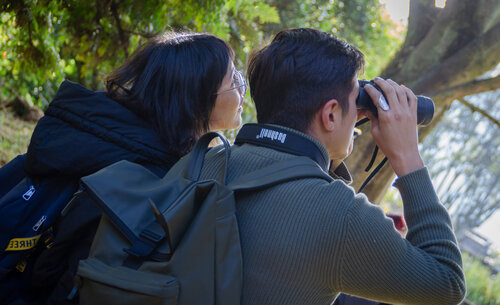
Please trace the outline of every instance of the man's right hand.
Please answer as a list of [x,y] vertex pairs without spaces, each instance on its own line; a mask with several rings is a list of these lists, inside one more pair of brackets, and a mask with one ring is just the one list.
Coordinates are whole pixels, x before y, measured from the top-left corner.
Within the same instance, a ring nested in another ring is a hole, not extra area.
[[372,125],[371,130],[372,135],[376,143],[386,156],[395,172],[399,177],[424,167],[423,161],[419,153],[418,148],[417,109],[417,98],[413,92],[408,88],[389,79],[385,80],[381,78],[377,77],[374,81],[385,93],[389,107],[385,107],[383,95],[371,85],[367,84],[364,88],[371,98],[378,111],[378,119],[369,110],[364,113],[371,121]]

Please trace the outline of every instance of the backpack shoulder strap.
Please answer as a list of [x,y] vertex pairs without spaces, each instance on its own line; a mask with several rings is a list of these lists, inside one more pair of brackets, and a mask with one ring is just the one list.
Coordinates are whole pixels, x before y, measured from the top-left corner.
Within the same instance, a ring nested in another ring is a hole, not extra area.
[[229,162],[230,152],[230,146],[227,140],[221,135],[215,132],[208,132],[201,137],[196,143],[191,153],[189,159],[185,176],[188,180],[196,181],[199,179],[203,165],[205,154],[210,143],[215,137],[219,137],[224,145],[225,153],[225,162],[223,179],[222,183],[225,184],[227,172],[227,167]]
[[318,178],[323,179],[329,182],[333,181],[334,179],[322,170],[320,166],[308,157],[298,157],[291,160],[284,160],[242,176],[229,184],[228,187],[235,191],[247,190],[254,190],[272,186],[289,181],[306,178]]

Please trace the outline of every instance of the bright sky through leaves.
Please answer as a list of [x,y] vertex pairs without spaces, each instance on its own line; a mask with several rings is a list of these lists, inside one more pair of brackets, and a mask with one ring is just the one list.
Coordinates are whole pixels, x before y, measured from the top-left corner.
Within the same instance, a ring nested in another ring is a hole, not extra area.
[[385,4],[387,12],[388,12],[390,16],[394,21],[404,23],[402,24],[407,25],[407,21],[409,13],[409,0],[380,0],[380,3]]
[[[391,17],[394,21],[403,23],[403,24],[407,25],[407,21],[409,13],[409,0],[379,0],[381,3],[386,5],[386,9]],[[446,4],[446,0],[435,0],[435,6],[440,8],[444,8]]]

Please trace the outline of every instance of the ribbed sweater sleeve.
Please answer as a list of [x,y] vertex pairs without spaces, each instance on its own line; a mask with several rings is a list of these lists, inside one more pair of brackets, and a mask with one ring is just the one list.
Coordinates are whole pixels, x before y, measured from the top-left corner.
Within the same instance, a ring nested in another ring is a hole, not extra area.
[[453,231],[448,213],[441,204],[436,194],[426,168],[424,168],[399,178],[394,185],[400,190],[403,201],[405,219],[408,226],[408,235],[404,240],[393,227],[392,221],[384,215],[381,209],[369,203],[364,195],[355,196],[345,219],[346,233],[340,254],[340,290],[347,293],[393,304],[458,304],[465,296],[465,281],[462,269],[461,257]]

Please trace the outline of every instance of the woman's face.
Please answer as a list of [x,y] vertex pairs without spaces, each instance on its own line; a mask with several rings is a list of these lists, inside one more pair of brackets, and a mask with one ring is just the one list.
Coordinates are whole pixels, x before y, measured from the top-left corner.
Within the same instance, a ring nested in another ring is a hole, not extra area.
[[237,86],[240,85],[238,78],[238,71],[236,71],[232,62],[229,63],[227,72],[217,93],[215,105],[211,113],[209,121],[209,127],[210,131],[227,130],[236,128],[241,125],[241,117],[244,99],[242,93],[244,92],[244,88]]

